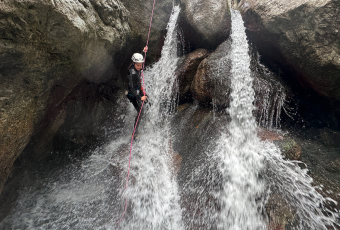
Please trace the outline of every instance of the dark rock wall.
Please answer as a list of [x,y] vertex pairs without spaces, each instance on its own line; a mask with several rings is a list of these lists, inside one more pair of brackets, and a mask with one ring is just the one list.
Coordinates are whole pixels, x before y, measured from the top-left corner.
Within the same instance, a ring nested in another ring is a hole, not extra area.
[[[290,64],[298,74],[295,77],[305,86],[313,89],[321,95],[331,99],[340,100],[340,91],[336,89],[340,82],[340,52],[339,39],[340,21],[339,13],[340,5],[339,1],[334,0],[322,1],[271,1],[263,0],[261,1],[248,1],[246,7],[244,2],[243,4],[245,22],[250,32],[259,37],[255,42],[257,43],[266,42],[272,43],[267,47],[273,46],[277,49],[269,49],[268,52],[272,52],[271,56],[277,59],[278,62],[282,62],[279,58],[283,58],[285,63]],[[275,51],[281,54],[274,54]]]
[[[128,41],[129,51],[132,54],[127,56],[131,57],[134,52],[142,52],[143,48],[147,41],[149,29],[151,13],[152,13],[154,1],[140,1],[122,0],[122,2],[126,8],[130,12],[129,23],[131,28],[132,40]],[[149,48],[147,55],[146,65],[151,64],[158,60],[160,57],[161,50],[164,43],[164,38],[166,34],[166,29],[167,25],[173,6],[176,2],[169,0],[156,0],[155,5],[154,11],[154,15],[152,21],[152,25],[150,33]],[[136,41],[135,38],[138,38],[139,41]],[[129,58],[128,62],[130,62],[130,58]]]
[[340,6],[338,1],[326,0],[328,1],[270,1],[262,0],[260,1],[241,1],[238,6],[243,12],[243,16],[247,29],[247,35],[250,40],[257,48],[261,56],[261,61],[268,66],[286,82],[293,88],[294,100],[293,106],[297,110],[294,119],[303,125],[326,126],[331,126],[336,129],[340,128],[339,123],[340,111],[338,90],[340,71],[339,54],[340,56],[338,31],[339,29],[339,12]]

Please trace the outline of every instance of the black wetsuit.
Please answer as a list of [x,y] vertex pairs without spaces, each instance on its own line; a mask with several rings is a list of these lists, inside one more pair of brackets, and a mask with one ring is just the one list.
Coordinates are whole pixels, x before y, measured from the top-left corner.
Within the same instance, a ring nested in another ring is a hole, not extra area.
[[[142,104],[142,102],[141,97],[144,96],[144,93],[141,86],[141,71],[137,71],[134,67],[133,64],[128,70],[128,76],[127,76],[129,83],[128,82],[127,93],[127,97],[133,105],[137,112],[137,115],[135,119],[134,127],[135,127]],[[140,115],[140,120],[143,114],[143,108]],[[136,128],[136,133],[138,128],[140,122],[139,121]]]

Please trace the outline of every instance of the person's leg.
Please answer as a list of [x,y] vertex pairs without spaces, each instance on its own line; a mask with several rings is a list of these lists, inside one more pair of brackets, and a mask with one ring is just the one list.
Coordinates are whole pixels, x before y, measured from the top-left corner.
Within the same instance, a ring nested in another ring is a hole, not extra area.
[[[136,128],[135,133],[136,135],[140,122],[141,118],[143,115],[143,110],[145,109],[142,109],[142,111],[140,111],[141,109],[142,102],[139,103],[139,101],[135,100],[131,102],[133,103],[133,105],[137,112],[137,113],[134,124],[134,128],[135,130],[135,126]],[[138,115],[139,116],[139,120],[138,120]],[[137,119],[138,121],[138,124],[137,121]],[[137,128],[136,125],[136,123],[137,125]],[[140,112],[140,116],[139,114]]]

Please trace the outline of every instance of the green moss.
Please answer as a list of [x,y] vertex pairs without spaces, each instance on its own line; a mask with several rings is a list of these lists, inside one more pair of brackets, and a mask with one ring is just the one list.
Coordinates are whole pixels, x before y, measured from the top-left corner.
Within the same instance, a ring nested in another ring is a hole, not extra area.
[[228,0],[226,0],[227,4],[227,11],[228,15],[232,15],[231,14],[230,10],[231,6],[229,6],[229,4]]
[[297,145],[297,144],[293,139],[287,138],[286,142],[284,143],[282,147],[284,152],[289,152],[293,147]]
[[279,145],[283,155],[287,158],[292,160],[296,160],[300,159],[301,149],[297,142],[294,140],[290,138],[286,137]]

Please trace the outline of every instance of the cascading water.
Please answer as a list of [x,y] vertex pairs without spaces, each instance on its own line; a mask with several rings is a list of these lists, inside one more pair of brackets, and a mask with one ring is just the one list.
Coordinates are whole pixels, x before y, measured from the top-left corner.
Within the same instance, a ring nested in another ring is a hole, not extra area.
[[[135,112],[126,98],[117,101],[121,108],[127,109],[117,116],[125,124],[111,144],[95,151],[85,160],[47,172],[39,172],[35,183],[31,182],[21,190],[15,206],[7,216],[0,224],[0,229],[177,229],[182,229],[181,212],[175,177],[172,171],[171,150],[170,146],[171,140],[168,134],[168,123],[169,111],[173,105],[172,97],[175,93],[175,70],[177,62],[177,49],[176,24],[180,9],[177,5],[173,10],[168,26],[168,30],[161,58],[154,66],[145,71],[146,88],[149,98],[149,103],[146,107],[146,113],[139,128],[139,140],[134,142],[133,147],[130,181],[126,190],[124,190],[127,171],[129,152],[129,145]],[[128,209],[123,220],[118,224],[114,223],[120,218],[124,208],[125,198],[128,198]],[[130,105],[126,108],[126,104]]]
[[131,175],[133,182],[129,186],[124,194],[131,202],[132,210],[127,218],[126,229],[182,229],[181,220],[181,210],[179,204],[179,197],[177,191],[177,184],[174,176],[171,171],[171,152],[171,140],[169,134],[168,118],[174,102],[173,96],[176,95],[175,72],[177,61],[177,42],[176,23],[180,10],[177,5],[174,9],[168,25],[168,31],[162,51],[161,59],[151,68],[147,69],[145,73],[146,85],[146,91],[148,94],[150,106],[145,117],[146,122],[142,121],[139,133],[139,140],[133,147],[134,155],[131,167]]
[[[252,87],[252,80],[249,67],[250,61],[248,54],[248,45],[242,18],[239,12],[232,10],[232,72],[233,76],[232,83],[232,100],[229,110],[232,120],[229,126],[230,136],[223,134],[211,156],[221,162],[219,167],[223,180],[222,189],[214,196],[221,201],[221,209],[218,226],[219,229],[266,229],[266,222],[261,213],[266,201],[266,196],[271,196],[270,191],[276,190],[296,212],[296,222],[290,225],[291,229],[327,229],[327,227],[334,227],[335,218],[332,212],[323,207],[328,199],[323,198],[311,185],[312,180],[307,174],[307,169],[303,170],[298,166],[298,162],[292,162],[283,159],[279,150],[273,143],[262,142],[256,137],[257,129],[255,120],[252,115],[254,96],[254,91]],[[327,216],[322,213],[327,212]]]
[[[172,154],[169,121],[172,117],[170,113],[175,105],[176,85],[174,73],[178,59],[177,55],[176,24],[180,8],[175,6],[168,25],[168,32],[159,62],[145,71],[146,88],[149,98],[145,115],[139,128],[139,138],[133,145],[133,152],[130,181],[127,189],[124,190],[128,161],[128,152],[135,112],[131,105],[126,109],[126,98],[117,101],[123,111],[116,116],[124,125],[111,144],[95,151],[86,159],[48,171],[40,170],[33,182],[26,182],[26,177],[20,181],[26,185],[20,189],[16,204],[0,224],[0,229],[229,229],[270,229],[264,208],[269,198],[276,192],[279,198],[286,201],[295,217],[294,223],[289,223],[289,229],[333,229],[335,220],[334,214],[323,205],[331,199],[323,198],[311,185],[312,180],[307,174],[307,169],[302,169],[297,165],[301,162],[284,160],[279,150],[273,143],[260,141],[257,137],[257,125],[252,113],[254,109],[254,99],[253,80],[250,73],[250,61],[248,44],[240,12],[232,10],[232,50],[230,59],[232,63],[232,100],[228,111],[232,120],[227,127],[224,117],[224,127],[219,126],[211,128],[219,137],[208,141],[209,134],[200,136],[196,142],[203,142],[192,152],[199,151],[192,159],[188,158],[182,165],[183,171],[180,177],[184,182],[178,187],[172,167]],[[115,222],[120,218],[124,208],[125,197],[129,203],[124,219],[117,226]],[[194,168],[186,168],[193,161]],[[218,68],[222,68],[223,62],[219,62]],[[222,73],[218,79],[224,81]],[[208,124],[207,130],[214,125]],[[181,198],[177,193],[181,189]],[[196,106],[190,113],[195,113]]]
[[[211,140],[203,151],[198,147],[199,154],[195,153],[189,157],[193,164],[181,165],[192,170],[184,170],[181,188],[181,199],[185,223],[189,229],[238,229],[242,230],[265,229],[266,224],[259,210],[262,204],[260,199],[265,189],[263,181],[259,180],[259,174],[263,169],[264,158],[260,153],[260,142],[256,135],[256,121],[252,114],[254,97],[250,67],[250,60],[247,39],[241,16],[238,11],[232,11],[232,42],[225,43],[219,49],[232,49],[230,54],[225,50],[225,56],[221,55],[215,66],[219,70],[211,72],[217,74],[218,81],[228,81],[228,76],[222,73],[231,70],[231,100],[228,111],[232,120],[228,126],[224,123],[218,123],[214,132],[218,135],[206,136]],[[213,121],[221,119],[221,116],[214,118],[219,114],[214,114]],[[192,204],[191,196],[195,199],[196,203]]]
[[291,117],[287,101],[286,91],[282,84],[279,81],[279,79],[274,78],[274,74],[260,62],[259,58],[259,54],[253,49],[251,50],[252,56],[251,71],[254,76],[255,80],[253,84],[253,87],[257,93],[254,103],[256,109],[253,113],[258,121],[258,125],[269,130],[276,129],[280,128],[280,119],[282,108],[286,114]]
[[[232,36],[231,54],[222,59],[221,68],[230,60],[232,76],[231,81],[231,102],[228,111],[232,121],[227,125],[220,122],[215,124],[214,120],[223,120],[221,115],[215,119],[211,118],[209,125],[204,127],[213,126],[213,134],[203,131],[197,142],[205,141],[203,145],[195,144],[193,150],[186,149],[189,153],[182,165],[179,182],[183,212],[183,220],[187,229],[238,229],[242,230],[267,229],[276,229],[284,224],[290,229],[325,229],[332,226],[335,219],[333,213],[323,207],[327,199],[322,197],[311,185],[312,180],[307,174],[307,169],[303,170],[298,166],[299,162],[289,161],[282,158],[280,150],[271,142],[262,142],[257,136],[258,126],[253,114],[255,97],[253,79],[250,68],[249,49],[242,18],[239,12],[232,10]],[[288,223],[286,222],[272,225],[272,219],[266,215],[268,209],[267,202],[274,199],[278,204],[284,201],[289,205],[287,212],[293,214],[295,219]],[[192,108],[192,112],[187,115],[195,113],[196,108]],[[328,216],[323,215],[324,210]],[[190,145],[190,141],[184,143]]]
[[221,201],[221,211],[219,215],[219,220],[218,229],[265,229],[264,221],[258,211],[261,204],[256,202],[263,192],[264,186],[258,177],[258,173],[263,169],[263,156],[260,155],[259,140],[256,135],[256,122],[252,114],[254,97],[254,93],[250,71],[250,61],[248,45],[242,18],[239,12],[231,10],[232,20],[232,50],[231,54],[232,66],[232,85],[231,100],[229,111],[232,120],[229,127],[230,136],[222,135],[214,152],[213,156],[216,156],[218,161],[220,161],[219,168],[221,172],[224,183],[220,192],[216,194],[217,198]]

